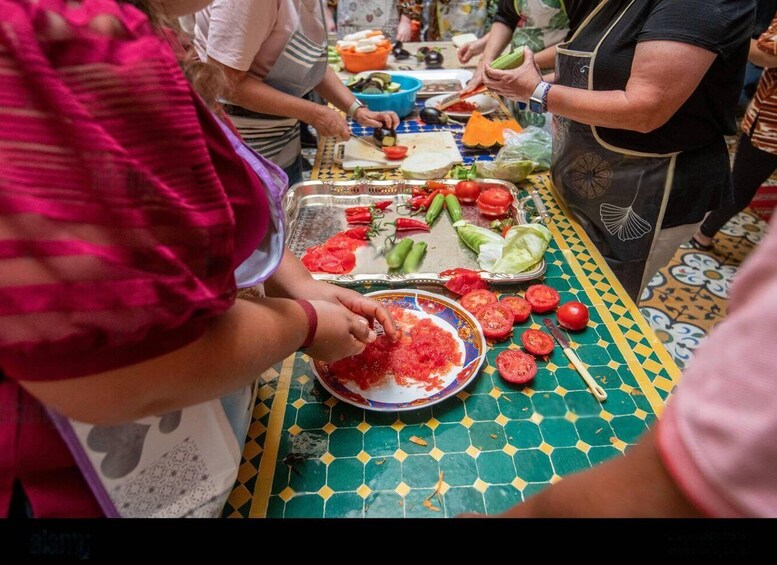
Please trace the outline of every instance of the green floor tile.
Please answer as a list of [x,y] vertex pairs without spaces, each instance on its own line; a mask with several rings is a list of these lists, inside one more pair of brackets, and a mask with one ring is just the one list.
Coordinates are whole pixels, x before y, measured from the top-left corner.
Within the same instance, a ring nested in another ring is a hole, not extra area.
[[476,422],[471,425],[469,430],[472,443],[473,446],[483,451],[502,449],[506,443],[506,438],[503,427],[499,424],[495,422]]
[[636,405],[631,395],[621,390],[613,390],[608,392],[608,397],[603,406],[607,411],[615,415],[620,415],[633,414],[636,408]]
[[516,476],[515,468],[512,457],[502,451],[482,452],[477,459],[477,465],[480,478],[484,481],[491,484],[509,484]]
[[520,393],[504,393],[497,401],[503,415],[512,420],[527,419],[531,417],[533,413],[533,407],[530,399],[526,394]]
[[364,466],[357,458],[339,458],[329,464],[327,483],[330,488],[337,492],[350,491],[354,491],[364,482]]
[[492,421],[500,414],[496,399],[486,394],[471,395],[465,402],[467,412],[467,416],[476,421]]
[[628,443],[636,443],[641,435],[648,430],[644,421],[631,414],[626,416],[616,416],[610,423],[617,437],[622,440]]
[[[326,400],[330,395],[328,394],[313,376],[306,384],[296,387],[299,391],[299,397],[307,402],[316,403],[320,403]],[[300,373],[295,373],[295,375],[303,375]]]
[[[399,432],[399,438],[400,448],[408,454],[414,454],[427,453],[434,448],[434,434],[432,429],[425,425],[421,424],[407,425]],[[410,439],[413,438],[425,442],[427,445],[420,445]]]
[[306,404],[298,410],[296,422],[300,427],[306,430],[313,429],[320,429],[329,422],[330,414],[330,408],[324,404],[317,403],[313,404]]
[[474,488],[470,487],[452,487],[445,493],[444,498],[446,517],[454,517],[460,514],[473,512],[485,514],[485,507],[483,494]]
[[372,426],[391,426],[398,418],[396,412],[383,412],[365,411],[365,421]]
[[318,494],[305,494],[301,495],[296,495],[286,503],[284,518],[319,518],[323,517],[324,507],[324,501]]
[[543,490],[549,486],[547,483],[533,483],[526,485],[522,491],[522,496],[524,501],[530,497],[538,493]]
[[456,397],[452,397],[433,407],[433,414],[436,419],[441,422],[460,422],[464,417],[466,415],[463,401]]
[[611,446],[610,438],[615,434],[609,423],[600,417],[583,417],[574,422],[581,440],[592,446],[600,445]]
[[561,416],[565,415],[567,411],[567,406],[563,397],[556,393],[544,392],[539,392],[530,397],[534,407],[534,411],[544,417]]
[[402,412],[398,414],[399,419],[405,424],[412,425],[425,423],[433,417],[432,408],[430,407],[424,409]]
[[365,501],[364,508],[365,517],[369,518],[373,517],[378,518],[402,518],[404,515],[404,501],[402,497],[394,492],[374,492],[369,495]]
[[554,373],[546,369],[544,364],[540,362],[540,367],[537,374],[531,384],[532,389],[536,391],[552,391],[559,385]]
[[486,513],[490,515],[498,514],[507,510],[522,500],[521,492],[512,486],[508,485],[503,486],[499,485],[493,485],[488,488],[484,494]]
[[542,443],[543,439],[538,425],[533,422],[526,420],[520,420],[506,423],[505,432],[509,443],[515,447],[522,448],[538,447]]
[[423,505],[424,501],[436,492],[432,487],[427,489],[413,489],[404,498],[404,504],[405,516],[408,518],[441,518],[445,517],[444,508],[436,495],[432,498],[431,502],[433,506],[439,509],[439,511],[434,511],[428,508]]
[[562,418],[546,418],[539,425],[542,434],[545,441],[554,447],[562,447],[575,445],[579,439],[579,437],[575,428],[574,424]]
[[580,391],[587,390],[587,386],[577,371],[573,368],[566,367],[566,362],[563,367],[561,367],[555,371],[555,376],[560,386],[569,391]]
[[582,345],[591,344],[595,344],[602,338],[596,329],[589,327],[583,330],[575,332],[565,331],[570,341]]
[[607,407],[609,403],[609,398],[602,404],[587,390],[573,391],[567,392],[564,399],[569,411],[579,416],[598,415],[603,409]]
[[310,492],[316,492],[326,484],[326,465],[319,460],[307,460],[303,463],[292,466],[288,485],[297,493]]
[[278,494],[289,485],[289,477],[290,469],[280,460],[276,463],[271,490],[271,494]]
[[553,475],[553,470],[548,455],[537,449],[527,449],[518,451],[513,457],[517,476],[527,482],[547,482]]
[[590,464],[586,454],[576,448],[573,447],[569,448],[555,448],[551,455],[551,461],[557,474],[562,476],[589,468]]
[[392,457],[372,458],[365,466],[365,483],[371,490],[392,490],[396,488],[402,480],[400,461]]
[[439,460],[439,470],[443,473],[445,482],[452,486],[470,486],[474,484],[478,477],[478,469],[476,460],[465,453],[447,453]]
[[595,447],[592,447],[588,454],[589,459],[593,465],[601,463],[613,457],[623,455],[620,451],[611,446],[599,446]]
[[404,482],[412,488],[422,488],[433,487],[437,484],[439,476],[439,466],[437,461],[428,455],[409,455],[402,463],[402,477]]
[[373,457],[380,456],[385,456],[393,454],[399,447],[398,433],[393,428],[384,426],[375,426],[365,432],[364,437],[364,450]]
[[605,367],[599,366],[594,369],[591,374],[598,383],[607,390],[619,388],[623,382],[617,371],[609,367]]
[[362,432],[354,428],[338,428],[331,433],[329,440],[329,452],[336,457],[352,457],[357,455],[363,448],[363,436]]
[[364,410],[342,402],[340,402],[331,409],[331,413],[330,422],[339,428],[349,428],[358,426],[362,422],[364,415]]
[[[642,394],[640,390],[636,389],[630,393],[632,399],[637,407],[647,412],[652,412],[652,408],[649,402],[646,397]],[[662,391],[659,389],[657,389],[660,395]],[[664,401],[667,397],[663,397]]]
[[448,423],[446,424],[440,424],[434,431],[435,443],[436,447],[447,453],[458,452],[464,452],[471,444],[468,429],[457,423]]
[[271,496],[268,501],[268,506],[266,516],[269,518],[283,518],[284,514],[285,506],[285,502],[278,496]]
[[364,501],[357,493],[335,493],[326,501],[325,506],[324,517],[329,518],[362,518],[364,515],[363,509]]
[[581,345],[577,348],[576,352],[578,356],[586,365],[593,366],[602,366],[610,362],[612,358],[606,349],[598,345]]

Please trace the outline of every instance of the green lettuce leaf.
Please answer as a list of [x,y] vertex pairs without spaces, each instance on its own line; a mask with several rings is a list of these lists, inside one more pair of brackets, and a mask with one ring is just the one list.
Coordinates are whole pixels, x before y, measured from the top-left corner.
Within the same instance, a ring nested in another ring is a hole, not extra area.
[[480,248],[484,243],[493,242],[500,242],[504,243],[504,238],[489,229],[477,226],[461,221],[453,225],[457,230],[458,235],[465,244],[476,253],[480,253]]
[[513,274],[521,273],[540,262],[544,255],[552,236],[548,229],[540,224],[527,224],[515,226],[508,231],[500,259],[493,266],[490,272]]

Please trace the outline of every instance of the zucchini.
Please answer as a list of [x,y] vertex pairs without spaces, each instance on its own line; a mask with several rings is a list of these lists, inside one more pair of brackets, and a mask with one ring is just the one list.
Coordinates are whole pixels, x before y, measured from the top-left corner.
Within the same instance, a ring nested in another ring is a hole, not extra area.
[[417,242],[413,244],[412,248],[404,260],[402,267],[402,271],[405,273],[414,273],[418,271],[426,252],[427,246],[427,242]]
[[386,255],[386,261],[390,269],[396,269],[402,267],[413,246],[414,242],[411,238],[403,238],[400,242],[393,246],[391,250]]
[[517,68],[523,64],[524,56],[523,48],[519,48],[507,54],[500,56],[491,63],[492,68],[500,70],[509,70]]

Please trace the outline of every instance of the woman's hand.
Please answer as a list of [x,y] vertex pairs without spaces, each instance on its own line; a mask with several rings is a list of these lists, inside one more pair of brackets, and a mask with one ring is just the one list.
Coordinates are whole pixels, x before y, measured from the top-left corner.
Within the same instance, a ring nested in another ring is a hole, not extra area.
[[411,20],[407,15],[402,15],[398,24],[396,35],[396,41],[407,42],[412,40],[412,29]]
[[377,337],[375,333],[371,328],[367,319],[352,312],[342,305],[323,300],[314,300],[310,302],[315,308],[318,319],[317,329],[312,343],[307,352],[312,358],[324,361],[334,361],[361,353],[365,348],[367,344],[372,343]]
[[354,120],[361,125],[367,127],[385,127],[391,129],[396,129],[400,121],[397,114],[394,112],[374,112],[365,107],[358,108],[354,116]]
[[483,82],[490,91],[509,99],[514,100],[527,101],[542,80],[541,72],[535,62],[532,51],[524,47],[524,63],[518,68],[507,71],[498,70],[486,65]]
[[314,104],[315,108],[310,119],[306,121],[316,129],[319,135],[335,137],[345,140],[350,139],[350,131],[344,118],[336,111],[326,106],[318,104]]
[[457,56],[460,63],[465,64],[474,57],[483,53],[487,44],[489,35],[487,34],[473,42],[468,43],[460,47],[457,52]]
[[478,66],[473,75],[473,76],[460,93],[462,96],[469,93],[474,91],[481,86],[484,82],[484,72],[487,65],[485,62],[481,61]]

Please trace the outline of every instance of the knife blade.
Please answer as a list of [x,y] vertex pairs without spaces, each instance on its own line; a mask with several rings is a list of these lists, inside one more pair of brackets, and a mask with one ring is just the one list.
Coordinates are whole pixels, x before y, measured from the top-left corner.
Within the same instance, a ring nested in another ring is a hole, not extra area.
[[443,111],[454,104],[458,102],[462,101],[479,94],[485,93],[487,89],[483,84],[479,87],[471,92],[461,95],[457,93],[452,94],[443,99],[438,102],[437,107],[438,110]]
[[595,381],[572,348],[569,341],[560,329],[553,321],[548,318],[544,318],[543,322],[553,336],[562,348],[562,350],[581,376],[594,396],[601,402],[607,399],[607,394],[601,386]]

